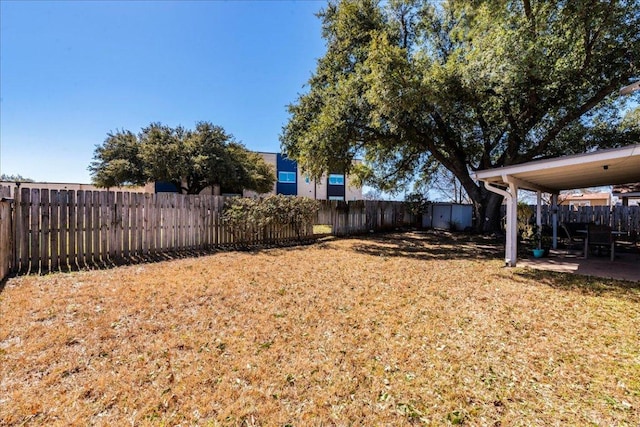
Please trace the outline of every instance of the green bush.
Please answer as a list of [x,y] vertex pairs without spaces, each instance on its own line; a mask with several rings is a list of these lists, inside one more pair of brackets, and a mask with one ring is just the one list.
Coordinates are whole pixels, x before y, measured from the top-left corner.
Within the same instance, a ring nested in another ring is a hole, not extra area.
[[534,208],[522,202],[518,202],[517,209],[517,215],[518,231],[520,235],[521,239],[529,240],[533,237],[534,233],[534,228],[532,223],[532,219],[534,214]]
[[229,199],[225,205],[222,217],[223,222],[229,229],[233,236],[236,243],[246,245],[256,241],[266,242],[275,240],[278,236],[289,228],[293,231],[298,240],[311,233],[314,217],[319,208],[318,201],[309,198],[275,195],[263,199],[235,198]]

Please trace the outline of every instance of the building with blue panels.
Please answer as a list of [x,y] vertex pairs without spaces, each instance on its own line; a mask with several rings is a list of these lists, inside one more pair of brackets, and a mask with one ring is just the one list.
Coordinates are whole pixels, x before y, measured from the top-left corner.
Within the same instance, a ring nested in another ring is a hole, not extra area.
[[[296,161],[289,159],[281,153],[264,153],[260,153],[265,161],[273,166],[276,176],[276,183],[273,190],[270,194],[276,194],[291,195],[314,198],[320,200],[358,200],[362,199],[362,188],[350,185],[350,181],[349,176],[339,172],[327,174],[317,181],[303,174],[298,166]],[[256,194],[252,192],[245,191],[244,196],[255,196]]]
[[[276,181],[271,192],[265,194],[278,194],[313,198],[319,200],[336,200],[349,201],[362,199],[362,188],[350,185],[350,176],[337,172],[328,174],[316,181],[303,174],[296,161],[289,159],[281,153],[269,153],[259,152],[267,164],[272,166],[276,177]],[[148,192],[178,192],[174,185],[166,182],[149,183]],[[205,188],[200,194],[224,195],[224,189],[222,190],[217,186]],[[255,192],[246,190],[241,193],[246,197],[259,196]]]

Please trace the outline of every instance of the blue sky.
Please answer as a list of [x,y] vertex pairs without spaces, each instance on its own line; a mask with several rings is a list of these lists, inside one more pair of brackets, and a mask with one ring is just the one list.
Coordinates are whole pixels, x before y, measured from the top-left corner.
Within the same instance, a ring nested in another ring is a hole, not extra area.
[[90,182],[89,166],[96,145],[102,143],[109,131],[125,129],[137,132],[149,123],[158,121],[171,126],[194,127],[197,121],[205,120],[221,126],[252,150],[279,151],[278,137],[288,118],[286,105],[295,101],[325,50],[320,21],[314,14],[326,5],[324,1],[106,1],[1,1],[0,5],[0,172],[25,176],[39,181],[58,182]]

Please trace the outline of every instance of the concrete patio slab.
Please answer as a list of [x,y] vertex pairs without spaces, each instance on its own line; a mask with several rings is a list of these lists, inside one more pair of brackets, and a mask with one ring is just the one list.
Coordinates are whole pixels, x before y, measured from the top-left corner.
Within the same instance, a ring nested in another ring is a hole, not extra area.
[[577,253],[569,251],[556,250],[552,250],[549,256],[545,258],[534,258],[520,259],[518,262],[518,267],[527,267],[536,269],[577,274],[588,276],[607,278],[640,282],[640,252],[634,253],[616,253],[615,260],[610,261],[608,256],[599,257],[590,255],[588,259],[583,258],[582,253]]

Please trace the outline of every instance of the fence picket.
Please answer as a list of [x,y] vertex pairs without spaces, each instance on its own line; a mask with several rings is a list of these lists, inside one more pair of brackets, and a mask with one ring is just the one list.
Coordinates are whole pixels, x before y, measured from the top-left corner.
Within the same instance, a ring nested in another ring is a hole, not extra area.
[[76,259],[78,268],[82,268],[85,264],[86,251],[85,246],[86,241],[85,236],[86,235],[85,228],[85,191],[79,190],[76,195],[76,226],[75,230],[76,238],[75,236],[77,250],[76,253]]
[[143,252],[143,226],[144,222],[143,213],[144,193],[139,193],[135,195],[136,227],[136,253],[138,257],[142,256]]
[[76,265],[76,206],[75,199],[76,191],[67,191],[67,200],[68,220],[68,253],[67,251],[69,269]]
[[107,204],[106,204],[108,219],[108,256],[109,260],[113,263],[116,259],[117,247],[117,208],[115,198],[115,193],[110,190],[107,194]]
[[100,233],[98,241],[100,243],[99,250],[101,263],[105,264],[109,262],[109,233],[110,219],[108,203],[108,192],[99,192],[98,195],[99,223],[99,233]]
[[[12,209],[11,202],[6,200],[0,200],[0,281],[12,270],[13,261],[12,232],[13,232]],[[2,197],[5,197],[6,193],[2,193]],[[4,192],[4,188],[0,188]]]
[[39,256],[43,272],[51,270],[49,264],[50,256],[50,213],[49,190],[43,189],[40,196],[41,212],[41,250]]
[[137,193],[131,193],[129,196],[129,224],[130,222],[129,237],[130,240],[129,245],[130,246],[129,253],[129,257],[138,254],[137,245],[137,231],[138,227],[137,220],[137,197],[140,195]]
[[151,206],[150,194],[144,194],[143,219],[144,234],[143,247],[143,252],[145,256],[150,254],[153,246],[152,242],[151,223],[151,216],[150,212]]
[[41,232],[40,225],[40,193],[39,189],[31,189],[31,202],[30,206],[31,210],[30,215],[30,237],[31,235],[30,244],[30,270],[35,272],[39,270],[39,263],[40,233]]
[[29,223],[30,203],[30,192],[28,188],[24,188],[20,190],[20,196],[19,211],[16,217],[18,220],[19,229],[17,230],[16,245],[17,245],[16,254],[17,259],[19,259],[20,267],[19,271],[24,272],[28,271],[29,265],[29,257],[30,227]]
[[57,206],[59,213],[59,244],[58,248],[59,268],[64,269],[68,268],[68,197],[67,190],[60,190],[58,193]]
[[92,222],[93,230],[92,243],[93,261],[95,265],[99,265],[103,260],[103,254],[101,251],[102,247],[101,236],[102,227],[101,220],[101,209],[100,205],[101,195],[104,192],[94,191],[92,195]]
[[114,245],[113,254],[116,260],[122,260],[123,250],[122,246],[123,234],[123,224],[122,217],[123,205],[123,201],[122,192],[118,191],[114,196],[115,197],[114,212],[114,222],[113,227],[115,231],[114,240]]
[[84,259],[84,266],[87,266],[93,263],[93,251],[92,240],[93,236],[92,219],[92,191],[85,191],[84,196],[84,207],[83,211],[84,215],[83,224],[84,230],[83,228],[84,246],[85,250]]
[[59,247],[60,243],[60,217],[59,213],[60,197],[59,191],[55,190],[51,190],[49,193],[49,208],[50,216],[49,223],[50,231],[50,271],[58,271],[60,267]]
[[122,243],[122,256],[126,259],[128,259],[130,255],[130,226],[129,222],[130,218],[130,199],[131,193],[127,192],[123,192],[121,201],[122,205],[121,211]]

